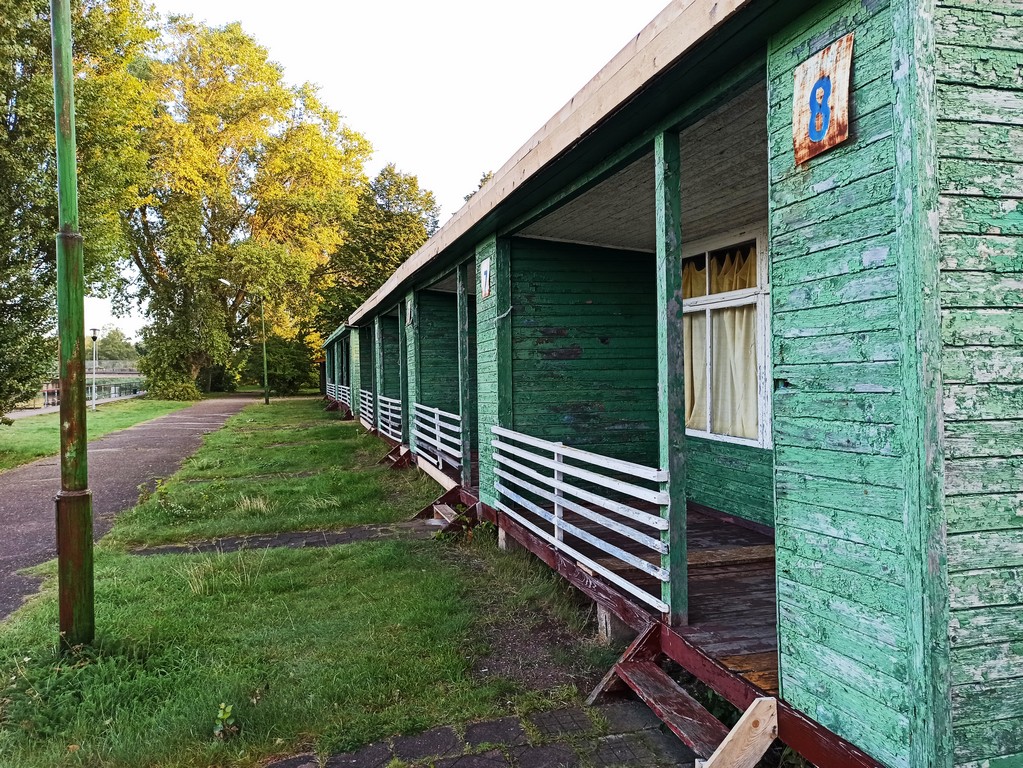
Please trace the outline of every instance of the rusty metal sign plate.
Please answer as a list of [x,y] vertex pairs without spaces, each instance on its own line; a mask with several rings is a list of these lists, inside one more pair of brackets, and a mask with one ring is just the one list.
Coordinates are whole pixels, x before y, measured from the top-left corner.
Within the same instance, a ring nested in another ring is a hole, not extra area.
[[854,35],[850,33],[832,43],[795,69],[793,116],[793,137],[796,163],[800,164],[846,140],[849,132],[849,87]]

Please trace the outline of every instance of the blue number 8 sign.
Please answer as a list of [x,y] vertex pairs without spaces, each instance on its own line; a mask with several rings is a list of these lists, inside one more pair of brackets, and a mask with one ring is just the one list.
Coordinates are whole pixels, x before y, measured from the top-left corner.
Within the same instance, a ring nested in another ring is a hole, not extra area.
[[832,89],[831,78],[826,75],[819,78],[810,89],[809,104],[810,118],[808,128],[808,137],[812,142],[821,142],[827,134],[831,121],[830,101]]

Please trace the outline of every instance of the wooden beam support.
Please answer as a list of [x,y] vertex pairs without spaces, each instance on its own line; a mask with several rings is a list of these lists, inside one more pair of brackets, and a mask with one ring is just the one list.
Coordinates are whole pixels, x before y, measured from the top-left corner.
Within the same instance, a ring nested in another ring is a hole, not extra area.
[[[512,284],[511,275],[512,261],[510,240],[498,238],[496,242],[496,257],[492,269],[491,281],[496,300],[498,379],[498,426],[514,429],[512,399],[513,376],[512,365],[512,313],[511,294]],[[489,446],[490,435],[480,441]]]
[[401,403],[401,441],[405,446],[410,444],[412,410],[409,402],[407,332],[406,321],[406,300],[399,301],[398,328],[398,338],[399,396]]
[[457,303],[459,402],[461,452],[462,456],[460,472],[462,486],[472,485],[472,416],[475,397],[475,393],[470,385],[472,380],[472,373],[470,369],[470,323],[476,319],[469,317],[468,298],[469,294],[468,277],[468,262],[462,262],[457,266],[456,277]]
[[669,477],[662,487],[669,497],[668,513],[669,527],[661,536],[669,552],[662,557],[662,568],[668,570],[671,578],[662,585],[662,599],[670,608],[669,622],[673,625],[688,624],[688,580],[686,526],[686,494],[684,365],[682,302],[681,215],[680,177],[681,171],[679,136],[675,132],[663,132],[654,138],[654,157],[656,221],[658,392],[659,444],[659,467],[668,471]]
[[381,423],[381,412],[379,399],[381,394],[382,384],[384,377],[383,333],[382,328],[383,319],[381,315],[377,315],[373,322],[373,355],[374,377],[373,398],[374,418],[373,422],[375,431],[379,434]]

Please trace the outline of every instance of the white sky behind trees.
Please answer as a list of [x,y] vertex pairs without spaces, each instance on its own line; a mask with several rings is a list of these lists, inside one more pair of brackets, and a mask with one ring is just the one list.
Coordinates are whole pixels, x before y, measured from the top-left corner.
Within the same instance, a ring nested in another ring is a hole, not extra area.
[[[288,83],[318,83],[322,100],[371,141],[376,154],[366,171],[372,176],[387,162],[418,176],[421,186],[434,191],[441,208],[441,225],[457,211],[484,171],[495,171],[664,7],[668,0],[362,0],[153,0],[159,14],[183,13],[217,26],[236,20],[269,51],[270,58],[283,66]],[[113,318],[106,300],[86,299],[86,328],[113,324],[134,336],[143,323],[141,317]]]

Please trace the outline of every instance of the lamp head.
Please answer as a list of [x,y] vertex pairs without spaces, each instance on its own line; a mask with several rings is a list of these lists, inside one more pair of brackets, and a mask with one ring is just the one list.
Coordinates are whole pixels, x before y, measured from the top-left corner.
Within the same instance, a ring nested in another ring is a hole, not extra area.
[[94,328],[91,329],[91,338],[93,342],[96,342],[98,338],[98,329]]

